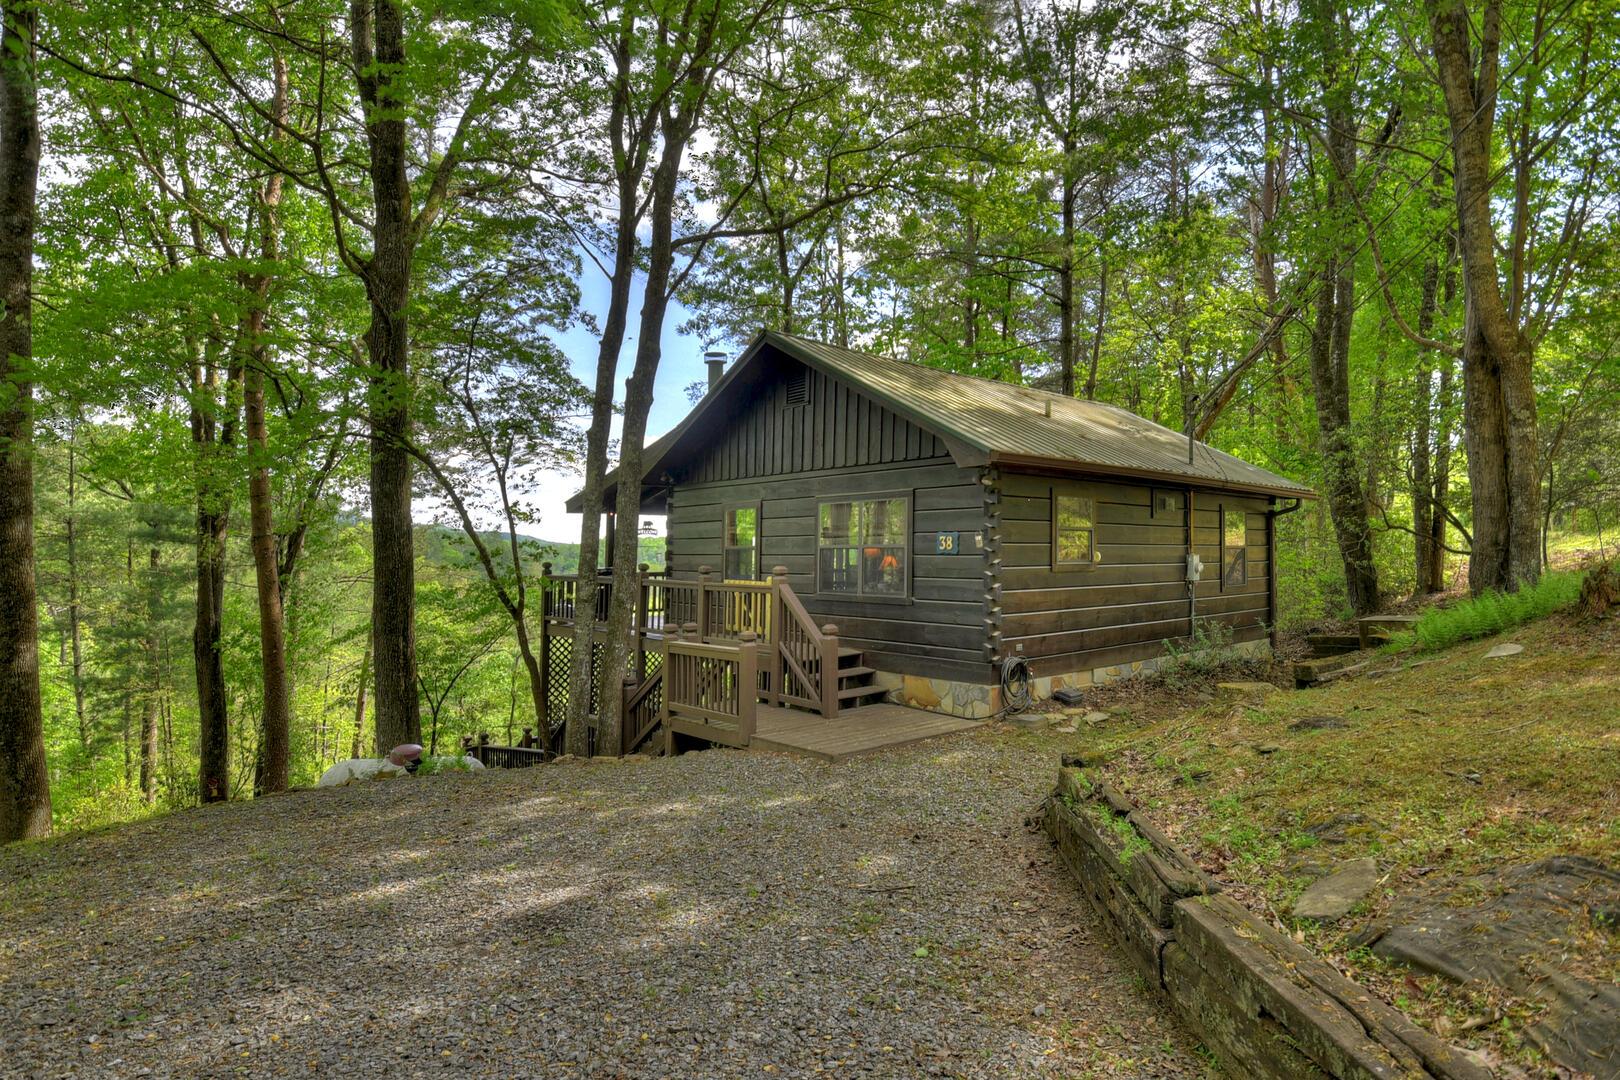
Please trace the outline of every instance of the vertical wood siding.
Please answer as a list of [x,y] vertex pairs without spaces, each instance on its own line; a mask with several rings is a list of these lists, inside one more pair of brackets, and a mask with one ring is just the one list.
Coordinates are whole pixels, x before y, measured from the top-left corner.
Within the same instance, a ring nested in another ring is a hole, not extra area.
[[[954,555],[933,555],[938,532],[978,533],[985,529],[978,469],[957,468],[938,438],[839,382],[808,368],[810,399],[804,406],[787,407],[787,383],[795,369],[784,361],[773,378],[757,388],[700,455],[673,468],[668,522],[671,572],[688,577],[705,565],[721,570],[725,509],[738,503],[760,503],[759,565],[763,574],[778,564],[788,567],[790,583],[817,620],[837,624],[843,643],[866,651],[866,663],[881,670],[982,683],[991,679],[985,645],[984,554],[977,551]],[[910,598],[904,603],[816,594],[817,513],[821,501],[901,493],[911,498]]]

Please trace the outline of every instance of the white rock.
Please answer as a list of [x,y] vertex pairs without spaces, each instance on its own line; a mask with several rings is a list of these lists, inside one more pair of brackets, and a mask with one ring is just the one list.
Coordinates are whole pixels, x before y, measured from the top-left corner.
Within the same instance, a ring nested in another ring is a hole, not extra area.
[[410,774],[402,767],[393,765],[385,759],[371,758],[357,758],[338,762],[326,771],[318,781],[317,786],[324,787],[342,786],[359,780],[390,779]]
[[1517,655],[1524,651],[1524,645],[1513,643],[1508,643],[1495,646],[1485,654],[1485,658],[1502,658]]

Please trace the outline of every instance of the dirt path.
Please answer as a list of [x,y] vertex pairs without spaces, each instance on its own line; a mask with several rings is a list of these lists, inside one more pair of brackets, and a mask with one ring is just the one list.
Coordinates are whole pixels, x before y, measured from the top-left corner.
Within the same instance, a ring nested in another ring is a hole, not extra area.
[[1190,1040],[1130,973],[1056,865],[1045,839],[1022,824],[1050,782],[1051,762],[1007,737],[981,731],[831,766],[776,755],[714,752],[640,763],[595,763],[367,785],[187,812],[133,827],[0,852],[0,1068],[4,1075],[417,1075],[637,1077],[793,1076],[1198,1077],[1206,1071]]

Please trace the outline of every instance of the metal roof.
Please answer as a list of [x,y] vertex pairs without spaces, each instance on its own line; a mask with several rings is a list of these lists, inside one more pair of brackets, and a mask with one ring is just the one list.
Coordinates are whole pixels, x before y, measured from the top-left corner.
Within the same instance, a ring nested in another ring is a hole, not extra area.
[[777,351],[843,381],[943,438],[959,465],[1000,463],[1071,472],[1132,476],[1289,497],[1315,498],[1310,488],[1200,442],[1192,442],[1190,462],[1188,436],[1119,407],[867,354],[768,330],[761,333],[725,374],[719,385],[677,427],[646,449],[646,474],[654,474],[712,401],[718,400],[743,371]]

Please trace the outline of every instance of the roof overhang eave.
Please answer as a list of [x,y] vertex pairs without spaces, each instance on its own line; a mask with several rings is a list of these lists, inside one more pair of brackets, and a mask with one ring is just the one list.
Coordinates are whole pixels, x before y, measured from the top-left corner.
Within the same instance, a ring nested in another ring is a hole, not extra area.
[[1059,459],[992,451],[988,456],[990,464],[1036,469],[1064,474],[1101,475],[1113,477],[1146,479],[1180,486],[1263,495],[1272,497],[1314,500],[1319,496],[1312,489],[1244,483],[1155,470],[1087,463],[1068,459]]

